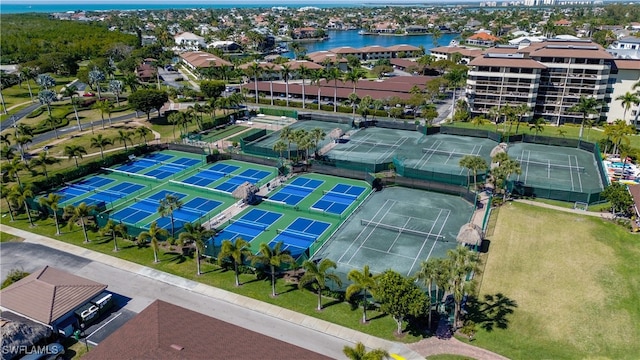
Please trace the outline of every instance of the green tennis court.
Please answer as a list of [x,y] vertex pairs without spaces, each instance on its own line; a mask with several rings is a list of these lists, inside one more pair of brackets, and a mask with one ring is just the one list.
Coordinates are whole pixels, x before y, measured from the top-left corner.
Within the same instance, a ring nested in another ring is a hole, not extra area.
[[456,236],[461,226],[468,222],[474,210],[474,206],[460,197],[405,188],[393,187],[371,195],[313,258],[330,258],[338,263],[338,271],[343,278],[352,269],[359,269],[368,264],[373,272],[380,273],[387,269],[393,269],[405,275],[413,275],[419,268],[421,262],[431,257],[444,257],[447,251],[456,247]]
[[603,186],[595,158],[592,153],[579,149],[562,147],[562,151],[554,151],[553,147],[544,145],[525,143],[517,143],[509,145],[508,155],[521,163],[521,174],[512,176],[512,180],[520,182],[526,186],[541,187],[552,187],[556,189],[575,192],[602,191]]

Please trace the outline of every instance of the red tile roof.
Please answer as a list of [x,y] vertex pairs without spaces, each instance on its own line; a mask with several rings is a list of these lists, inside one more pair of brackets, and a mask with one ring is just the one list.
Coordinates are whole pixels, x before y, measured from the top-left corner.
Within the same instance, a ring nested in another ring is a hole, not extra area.
[[479,32],[469,37],[468,39],[474,40],[491,41],[495,41],[493,42],[500,40],[499,38],[487,33],[483,32]]
[[185,52],[179,56],[192,65],[197,68],[215,67],[226,66],[232,66],[233,64],[212,54],[206,52],[198,51],[193,52]]
[[325,360],[331,358],[253,331],[160,300],[156,300],[134,318],[130,320],[104,340],[96,347],[82,357],[87,360],[136,359],[161,359],[165,360],[182,359],[285,359]]
[[619,59],[615,59],[614,61],[618,69],[631,70],[640,70],[640,60]]
[[108,287],[108,286],[47,266],[42,269],[33,273],[21,280],[0,291],[0,306],[18,314],[45,324],[50,324],[62,316],[82,305]]
[[418,51],[421,49],[419,48],[411,45],[401,44],[399,45],[395,45],[387,47],[390,50],[395,52],[399,52],[403,51],[404,52]]

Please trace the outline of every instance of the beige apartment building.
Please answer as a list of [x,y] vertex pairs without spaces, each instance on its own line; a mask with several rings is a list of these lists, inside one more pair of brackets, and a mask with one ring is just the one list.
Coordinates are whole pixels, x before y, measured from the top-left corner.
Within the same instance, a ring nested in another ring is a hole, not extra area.
[[469,63],[470,69],[468,75],[466,95],[473,115],[487,114],[492,106],[500,109],[508,104],[514,107],[525,103],[531,110],[522,117],[523,121],[541,117],[554,124],[577,123],[582,122],[582,114],[568,111],[572,106],[576,104],[581,96],[592,97],[601,102],[597,114],[588,115],[590,119],[597,121],[606,121],[615,81],[613,57],[599,45],[587,40],[549,40],[539,43],[533,43],[526,46],[500,46],[486,50],[484,55],[476,58]]

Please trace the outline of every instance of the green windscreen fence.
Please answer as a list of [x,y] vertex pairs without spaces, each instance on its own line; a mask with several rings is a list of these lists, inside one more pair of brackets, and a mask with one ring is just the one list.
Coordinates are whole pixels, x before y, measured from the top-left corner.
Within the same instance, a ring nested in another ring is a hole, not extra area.
[[262,106],[259,110],[262,114],[274,116],[284,116],[290,118],[298,119],[298,115],[297,111],[293,110],[284,109],[272,108],[262,108]]
[[[467,186],[469,178],[465,175],[461,175],[459,170],[444,169],[440,171],[421,169],[418,168],[405,166],[404,159],[401,157],[393,157],[393,163],[397,174],[404,177],[438,182],[460,186]],[[478,181],[484,181],[484,175],[478,175]]]

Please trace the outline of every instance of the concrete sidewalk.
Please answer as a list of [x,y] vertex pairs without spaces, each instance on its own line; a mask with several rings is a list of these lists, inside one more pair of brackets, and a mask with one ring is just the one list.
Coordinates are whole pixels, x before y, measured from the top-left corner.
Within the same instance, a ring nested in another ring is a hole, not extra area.
[[150,278],[212,298],[256,311],[278,319],[301,325],[307,328],[355,343],[360,341],[368,348],[382,348],[391,353],[397,354],[407,359],[421,359],[425,358],[403,344],[382,339],[338,325],[253,299],[194,281],[177,276],[121,259],[26,231],[3,225],[1,231],[24,238],[26,242],[38,244],[94,261],[138,275]]

